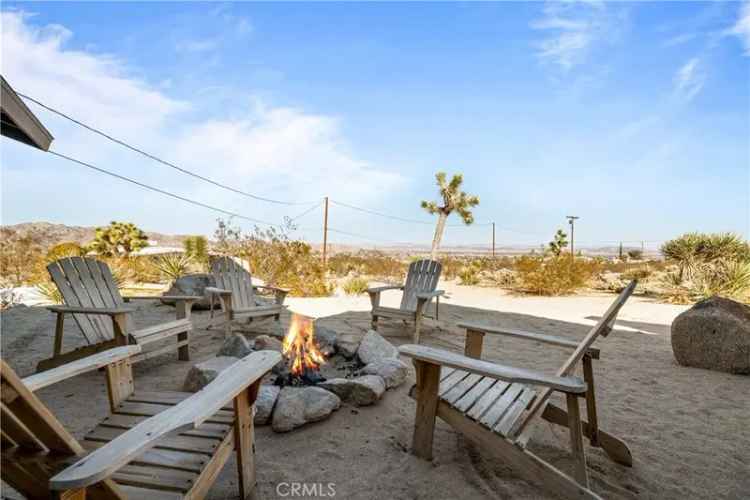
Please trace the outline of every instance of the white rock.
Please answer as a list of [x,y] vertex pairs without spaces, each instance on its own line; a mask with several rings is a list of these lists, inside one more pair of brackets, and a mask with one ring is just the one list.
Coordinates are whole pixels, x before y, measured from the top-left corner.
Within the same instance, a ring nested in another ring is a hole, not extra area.
[[207,385],[217,377],[220,372],[229,367],[238,361],[236,357],[219,356],[203,362],[195,364],[190,370],[187,375],[183,386],[183,390],[189,392],[197,392]]
[[255,404],[256,411],[254,419],[254,423],[257,425],[264,425],[268,424],[280,392],[280,387],[273,385],[261,385],[259,391]]
[[370,330],[363,338],[357,351],[357,355],[364,364],[369,364],[384,359],[398,359],[398,349],[386,340],[374,330]]
[[334,411],[340,407],[340,398],[331,392],[318,387],[284,387],[280,393],[272,416],[272,429],[277,432],[288,432],[307,423],[325,419]]
[[365,406],[373,404],[381,398],[386,389],[385,382],[382,377],[375,375],[366,375],[350,379],[338,378],[328,380],[319,384],[318,387],[321,387],[334,393],[341,398],[351,402],[358,406]]
[[252,348],[248,340],[243,335],[236,333],[227,338],[222,345],[222,346],[216,356],[225,356],[239,358],[243,358],[252,352]]
[[363,368],[362,373],[367,374],[377,375],[383,378],[388,389],[400,386],[405,381],[409,371],[408,365],[399,359],[384,359],[368,364]]

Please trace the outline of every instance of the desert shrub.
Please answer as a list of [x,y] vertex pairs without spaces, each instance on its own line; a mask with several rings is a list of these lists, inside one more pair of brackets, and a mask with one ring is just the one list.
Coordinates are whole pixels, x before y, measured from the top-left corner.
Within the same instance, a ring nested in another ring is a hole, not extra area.
[[377,251],[366,251],[362,250],[355,254],[347,253],[338,253],[333,255],[328,258],[328,269],[334,276],[343,277],[353,273],[360,275],[369,276],[379,279],[391,279],[395,280],[402,279],[405,275],[407,265],[400,260],[383,252]]
[[20,297],[18,293],[12,288],[7,288],[0,286],[0,311],[10,308],[19,303]]
[[273,228],[262,230],[256,227],[251,235],[244,235],[237,232],[226,247],[235,251],[234,255],[247,260],[254,274],[269,284],[289,288],[292,296],[326,296],[332,293],[333,287],[327,283],[325,271],[319,255],[313,252],[310,245],[302,241],[289,239],[284,231]]
[[50,280],[46,280],[37,284],[35,287],[39,294],[43,297],[48,301],[54,304],[63,304],[62,296],[60,292],[54,283]]
[[502,268],[497,270],[484,273],[486,279],[490,285],[502,288],[512,288],[516,286],[518,279],[517,274],[514,270],[506,268]]
[[518,283],[516,288],[520,291],[542,295],[559,295],[570,294],[585,286],[598,270],[598,264],[595,260],[571,259],[569,255],[553,256],[546,257],[537,255],[520,256],[516,261],[516,271],[518,275]]
[[641,267],[627,270],[620,275],[620,278],[627,281],[631,281],[635,279],[641,281],[645,280],[650,277],[654,273],[646,265],[645,267]]
[[48,263],[63,258],[84,256],[86,253],[86,249],[76,242],[62,242],[53,246],[47,250],[45,257]]
[[639,249],[632,249],[627,251],[627,255],[629,259],[636,260],[641,260],[643,257],[643,251]]
[[678,265],[681,279],[690,280],[699,265],[709,263],[721,260],[726,261],[740,261],[745,262],[750,261],[750,244],[734,233],[713,233],[715,234],[693,232],[685,234],[677,238],[666,242],[660,249],[665,258],[674,262]]
[[342,287],[344,291],[347,295],[359,295],[365,293],[369,287],[369,282],[365,278],[361,277],[352,277],[347,280],[343,283]]
[[467,266],[462,267],[458,274],[459,280],[459,285],[472,286],[479,284],[480,280],[480,272],[481,270],[480,265],[474,262],[470,262]]
[[96,227],[94,240],[88,246],[89,250],[93,251],[98,255],[104,257],[127,256],[134,252],[144,248],[148,246],[148,238],[145,232],[144,232],[132,223],[112,221],[107,227]]
[[553,241],[549,242],[548,248],[551,253],[556,256],[560,256],[564,249],[568,247],[567,234],[560,229],[558,229],[554,236]]
[[183,241],[183,245],[186,255],[191,258],[192,262],[201,268],[199,269],[204,271],[208,269],[209,254],[208,253],[208,241],[206,237],[198,235],[199,236],[189,236]]
[[164,277],[171,281],[174,281],[185,275],[190,271],[191,257],[184,253],[169,253],[153,257],[153,265],[161,274]]
[[22,234],[10,228],[0,228],[0,277],[11,286],[21,286],[25,284],[34,284],[43,279],[46,273],[45,266],[44,252],[41,235],[33,232]]
[[750,302],[750,262],[744,261],[723,259],[708,263],[697,264],[693,269],[689,280],[685,280],[678,272],[666,273],[661,280],[664,290],[664,298],[669,302],[683,304],[687,304],[717,295],[742,302]]

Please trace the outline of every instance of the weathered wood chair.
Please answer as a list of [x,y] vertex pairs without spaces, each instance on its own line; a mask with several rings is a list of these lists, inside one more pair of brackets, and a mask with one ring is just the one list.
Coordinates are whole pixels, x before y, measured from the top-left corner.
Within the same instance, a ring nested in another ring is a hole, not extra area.
[[[202,298],[198,296],[140,296],[123,298],[107,264],[91,258],[72,257],[61,259],[49,264],[47,270],[61,294],[64,305],[47,307],[58,315],[52,357],[38,363],[37,370],[42,371],[103,350],[130,343],[144,346],[176,336],[177,341],[161,347],[141,352],[133,361],[140,361],[176,349],[180,360],[189,360],[189,335],[193,328],[190,316],[193,302]],[[176,301],[176,320],[136,330],[129,315],[136,310],[124,304],[131,299],[156,299],[167,298]],[[62,354],[64,314],[72,314],[88,345]]]
[[[254,498],[256,488],[254,433],[252,411],[262,377],[281,359],[281,354],[271,351],[254,352],[220,373],[214,381],[197,393],[135,391],[133,381],[131,356],[141,351],[138,345],[114,348],[20,380],[5,361],[0,361],[2,416],[0,423],[2,442],[2,480],[28,499],[131,499],[170,500],[183,498],[200,499],[205,496],[232,452],[236,450],[239,476],[240,498]],[[34,393],[38,389],[98,368],[105,368],[111,413],[79,443]]]
[[[210,315],[211,319],[210,326],[214,326],[214,297],[219,298],[223,318],[219,319],[225,326],[227,335],[231,334],[231,323],[244,320],[249,322],[257,318],[274,317],[278,322],[281,312],[287,307],[282,305],[289,290],[277,287],[253,284],[250,273],[230,257],[222,257],[215,260],[212,266],[212,273],[216,282],[216,287],[206,287],[205,292],[209,294],[211,298]],[[256,294],[257,289],[271,290],[274,294],[274,300],[272,304]]]
[[[592,359],[599,359],[599,350],[591,345],[600,335],[606,336],[610,333],[619,311],[636,286],[634,280],[622,292],[600,320],[580,342],[554,336],[472,324],[461,324],[467,331],[464,355],[418,345],[405,345],[400,348],[401,354],[412,357],[416,368],[417,382],[410,394],[418,401],[413,441],[413,452],[420,457],[431,460],[435,416],[439,417],[492,455],[512,466],[529,480],[541,482],[543,487],[566,498],[599,498],[589,487],[582,436],[588,437],[592,446],[601,447],[613,461],[632,467],[632,457],[625,443],[599,428],[595,401]],[[480,360],[484,334],[506,335],[575,350],[554,376],[532,370],[515,368]],[[539,417],[555,424],[568,427],[575,466],[572,478],[525,448]],[[567,411],[549,402],[554,391],[566,395]],[[585,397],[588,423],[581,420],[578,400]],[[580,360],[583,366],[583,380],[572,374]]]
[[[427,259],[412,262],[409,266],[406,280],[404,285],[389,285],[367,289],[372,305],[372,328],[377,330],[379,317],[383,317],[414,321],[415,327],[413,339],[415,343],[419,342],[421,322],[426,310],[427,305],[434,299],[436,300],[435,313],[435,319],[439,319],[439,297],[445,294],[443,290],[436,290],[443,266],[438,262]],[[398,308],[380,306],[381,293],[389,290],[403,290],[402,301]]]

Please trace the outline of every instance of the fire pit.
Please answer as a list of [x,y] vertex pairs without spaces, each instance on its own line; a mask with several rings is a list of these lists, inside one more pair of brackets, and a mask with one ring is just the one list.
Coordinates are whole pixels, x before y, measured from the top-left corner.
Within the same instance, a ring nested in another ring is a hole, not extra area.
[[320,374],[320,366],[327,362],[315,339],[314,324],[311,319],[295,314],[292,318],[291,324],[288,332],[284,338],[282,345],[282,353],[289,369],[288,374],[277,376],[276,383],[281,386],[290,385],[294,386],[313,385],[326,380]]

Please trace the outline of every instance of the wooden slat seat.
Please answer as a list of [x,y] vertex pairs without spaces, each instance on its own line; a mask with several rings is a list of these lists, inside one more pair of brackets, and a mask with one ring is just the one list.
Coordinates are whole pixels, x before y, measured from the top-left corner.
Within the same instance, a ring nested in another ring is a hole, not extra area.
[[[439,262],[427,259],[412,262],[409,266],[406,280],[403,286],[384,286],[367,289],[372,307],[371,313],[373,329],[377,330],[379,317],[414,321],[415,326],[414,333],[414,342],[418,344],[422,319],[426,314],[426,307],[435,299],[436,303],[434,319],[439,319],[439,297],[445,293],[441,290],[436,290],[441,274],[442,266]],[[389,290],[403,290],[402,298],[398,308],[380,306],[381,294]]]
[[[525,384],[515,383],[509,384],[493,378],[445,367],[441,371],[440,383],[438,393],[441,402],[460,412],[490,430],[504,437],[510,437],[509,432],[513,425],[522,415],[532,402],[537,392],[534,388]],[[415,385],[410,392],[411,397],[415,396]]]

